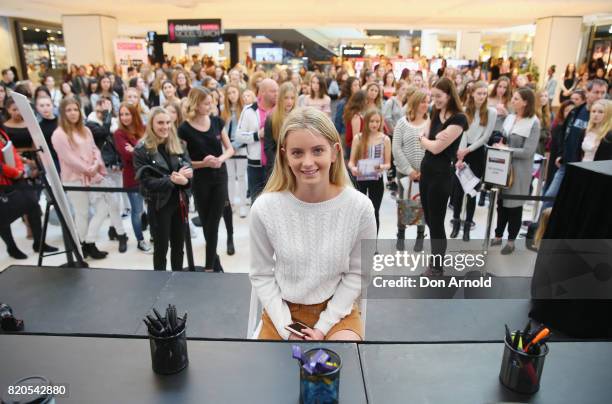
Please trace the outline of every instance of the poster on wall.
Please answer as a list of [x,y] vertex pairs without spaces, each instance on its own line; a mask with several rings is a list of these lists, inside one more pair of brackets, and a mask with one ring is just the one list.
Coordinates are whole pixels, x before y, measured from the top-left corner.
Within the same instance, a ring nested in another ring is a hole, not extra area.
[[196,45],[202,42],[213,42],[218,40],[222,33],[221,24],[221,19],[180,19],[178,20],[168,20],[168,41],[172,43],[185,43],[189,45]]
[[115,63],[121,66],[124,77],[127,73],[127,67],[137,67],[143,64],[148,64],[147,44],[145,40],[135,39],[114,39]]

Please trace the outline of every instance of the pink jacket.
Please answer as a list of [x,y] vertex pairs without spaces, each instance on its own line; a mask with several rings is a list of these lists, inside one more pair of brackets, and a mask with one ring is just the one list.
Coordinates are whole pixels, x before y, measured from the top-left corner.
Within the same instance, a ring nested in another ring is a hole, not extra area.
[[86,186],[99,183],[107,173],[101,154],[94,142],[93,137],[89,128],[84,127],[85,136],[73,135],[71,143],[68,136],[60,126],[54,132],[51,139],[60,163],[62,182],[81,182],[82,185]]

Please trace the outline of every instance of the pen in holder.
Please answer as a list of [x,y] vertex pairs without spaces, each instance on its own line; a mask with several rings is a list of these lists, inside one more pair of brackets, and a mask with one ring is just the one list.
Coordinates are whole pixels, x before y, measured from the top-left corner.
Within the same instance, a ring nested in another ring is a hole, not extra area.
[[505,339],[505,345],[499,377],[502,384],[513,391],[524,394],[532,394],[538,391],[540,387],[540,382],[543,370],[545,358],[549,351],[547,344],[538,345],[536,352],[529,354],[518,348],[514,348],[510,342]]
[[144,321],[148,328],[153,372],[160,374],[172,374],[177,373],[187,367],[188,363],[186,332],[186,326],[187,313],[182,318],[178,317],[175,306],[170,305],[166,311],[166,316],[162,317],[154,308],[153,311],[155,316],[147,315]]
[[[316,348],[305,352],[302,357],[300,369],[300,393],[299,404],[337,404],[339,401],[339,387],[340,379],[341,359],[339,355],[333,351],[325,348]],[[329,356],[322,361],[332,366],[326,371],[318,371],[318,367],[311,366],[312,373],[307,370],[308,364],[312,364],[318,360],[317,356],[323,355],[321,352]]]

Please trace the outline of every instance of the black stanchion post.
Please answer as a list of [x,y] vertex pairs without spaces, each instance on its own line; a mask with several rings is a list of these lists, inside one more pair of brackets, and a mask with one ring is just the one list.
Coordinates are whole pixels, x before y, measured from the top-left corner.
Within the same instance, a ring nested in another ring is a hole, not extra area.
[[[490,192],[489,205],[487,219],[487,223],[484,240],[483,241],[483,252],[485,255],[489,253],[488,252],[490,241],[490,235],[494,210],[497,204],[497,200],[499,191],[499,188],[493,187]],[[486,273],[485,269],[482,270]]]
[[197,270],[203,272],[204,268],[200,266],[195,266],[191,241],[189,221],[189,201],[188,197],[184,191],[180,189],[179,194],[181,214],[183,222],[185,235],[185,247],[187,256],[188,266],[187,270],[193,272]]

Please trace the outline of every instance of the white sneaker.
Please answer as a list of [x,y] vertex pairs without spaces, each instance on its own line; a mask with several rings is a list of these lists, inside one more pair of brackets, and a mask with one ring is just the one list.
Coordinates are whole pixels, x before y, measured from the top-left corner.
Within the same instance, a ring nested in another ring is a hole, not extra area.
[[144,240],[139,240],[138,243],[137,248],[147,254],[152,254],[153,252],[151,245]]
[[248,211],[246,206],[241,206],[239,212],[240,219],[241,218],[246,218]]

